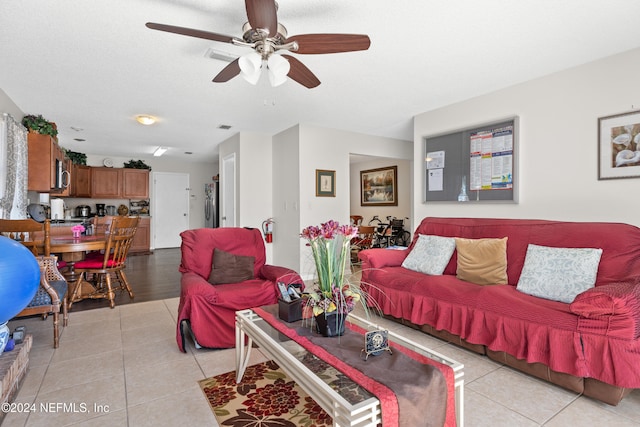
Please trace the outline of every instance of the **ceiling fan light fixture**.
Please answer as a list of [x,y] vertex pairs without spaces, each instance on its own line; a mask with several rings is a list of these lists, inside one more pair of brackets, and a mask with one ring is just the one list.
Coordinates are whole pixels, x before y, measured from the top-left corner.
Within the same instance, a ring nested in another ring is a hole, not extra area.
[[269,79],[272,86],[275,87],[280,85],[286,82],[288,74],[290,70],[290,63],[286,59],[281,56],[276,54],[272,54],[267,61],[267,65],[269,73]]
[[238,62],[243,78],[251,84],[256,85],[260,77],[261,70],[262,66],[262,57],[256,52],[251,52],[247,54],[240,57]]
[[152,116],[148,115],[137,115],[136,117],[136,121],[141,124],[146,125],[151,125],[155,123],[156,122],[156,118]]

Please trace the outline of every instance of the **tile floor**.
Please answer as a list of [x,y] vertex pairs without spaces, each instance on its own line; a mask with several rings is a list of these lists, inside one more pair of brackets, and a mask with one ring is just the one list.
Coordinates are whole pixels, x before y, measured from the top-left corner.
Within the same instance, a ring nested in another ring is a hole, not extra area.
[[[35,403],[37,410],[31,413],[10,413],[5,417],[2,426],[148,426],[218,426],[197,383],[201,379],[234,370],[234,350],[196,350],[191,344],[187,354],[179,353],[175,341],[175,326],[178,298],[167,299],[70,313],[69,327],[63,328],[59,349],[51,348],[52,334],[50,322],[36,318],[20,319],[10,323],[11,328],[23,323],[34,338],[29,370],[15,401],[21,403]],[[525,375],[475,354],[389,321],[387,328],[410,335],[415,340],[465,364],[465,426],[550,426],[640,426],[640,390],[636,390],[616,407],[597,402]],[[259,352],[253,352],[256,364],[263,359]],[[42,403],[47,404],[48,413],[40,409]]]

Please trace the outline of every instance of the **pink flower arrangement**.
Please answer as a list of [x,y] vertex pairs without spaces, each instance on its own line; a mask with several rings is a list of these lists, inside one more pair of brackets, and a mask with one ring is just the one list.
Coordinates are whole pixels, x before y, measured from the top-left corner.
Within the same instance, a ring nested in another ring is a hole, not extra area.
[[361,292],[359,288],[345,282],[345,270],[350,251],[350,240],[357,235],[358,231],[357,227],[346,225],[341,226],[338,222],[331,220],[318,226],[311,226],[304,228],[300,236],[308,241],[307,245],[311,247],[317,272],[319,289],[306,295],[305,306],[312,306],[314,315],[336,311],[342,314],[346,314],[353,310],[355,303],[361,300]]

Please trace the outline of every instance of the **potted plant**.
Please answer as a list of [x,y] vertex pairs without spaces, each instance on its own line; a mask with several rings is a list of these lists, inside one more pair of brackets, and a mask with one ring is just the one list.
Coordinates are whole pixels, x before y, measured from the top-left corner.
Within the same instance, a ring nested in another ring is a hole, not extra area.
[[22,125],[26,127],[30,131],[37,133],[51,136],[57,138],[58,131],[55,123],[47,121],[42,115],[25,115],[21,121]]
[[143,160],[133,160],[133,159],[128,162],[124,163],[124,168],[142,169],[146,169],[151,170],[151,167],[146,164]]
[[86,154],[78,152],[71,151],[69,150],[65,150],[65,154],[67,158],[71,160],[73,164],[82,165],[86,165],[87,163],[87,158]]
[[344,334],[344,321],[346,317],[354,308],[357,302],[361,302],[367,312],[364,295],[360,288],[345,279],[346,264],[350,254],[350,240],[356,236],[358,231],[357,227],[346,225],[341,226],[338,222],[331,220],[318,226],[310,226],[302,230],[301,237],[307,240],[312,251],[318,278],[316,289],[303,295],[303,306],[307,309],[311,309],[314,315],[317,331],[325,336],[338,336]]

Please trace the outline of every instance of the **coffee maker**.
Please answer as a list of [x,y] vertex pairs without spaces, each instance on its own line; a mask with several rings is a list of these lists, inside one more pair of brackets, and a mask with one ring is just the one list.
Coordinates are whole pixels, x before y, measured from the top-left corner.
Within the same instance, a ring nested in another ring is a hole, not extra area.
[[105,208],[105,204],[96,204],[96,209],[98,218],[99,217],[104,217],[106,214]]

